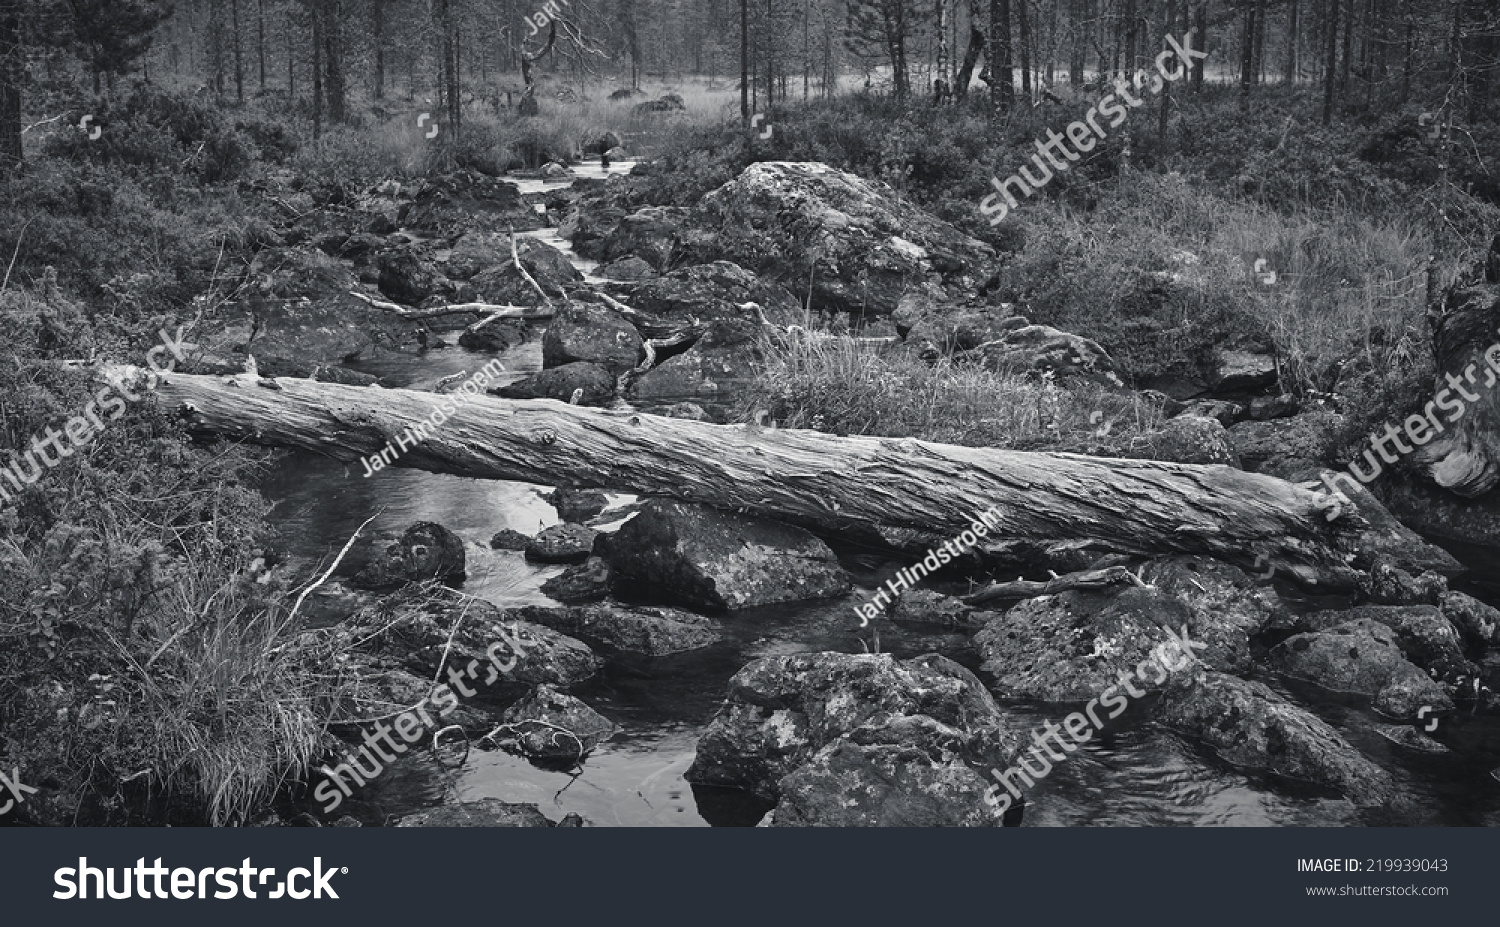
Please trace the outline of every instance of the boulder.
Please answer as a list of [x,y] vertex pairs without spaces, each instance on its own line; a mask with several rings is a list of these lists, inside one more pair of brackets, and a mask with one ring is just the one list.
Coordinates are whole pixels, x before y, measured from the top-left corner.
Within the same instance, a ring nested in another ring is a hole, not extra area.
[[523,533],[508,528],[495,533],[490,542],[490,547],[494,549],[517,551],[524,551],[531,542],[531,538]]
[[479,327],[464,329],[457,341],[460,346],[471,350],[492,353],[498,353],[516,345],[524,344],[527,340],[525,323],[513,321],[500,320],[487,323]]
[[600,491],[559,487],[541,498],[553,505],[562,521],[570,523],[583,523],[599,515],[607,505],[607,497]]
[[[784,779],[813,761],[825,747],[868,726],[869,732],[854,739],[860,746],[901,745],[903,751],[876,751],[871,762],[910,762],[917,771],[933,766],[955,780],[950,762],[958,757],[980,775],[991,766],[1008,767],[1021,741],[973,673],[935,653],[900,662],[888,654],[848,654],[825,652],[764,657],[745,666],[730,680],[728,698],[698,742],[696,758],[684,776],[691,782],[741,788],[768,800],[782,799]],[[896,784],[875,805],[922,800],[909,790],[934,781],[936,776],[919,771]],[[809,778],[835,774],[829,766],[858,761],[852,756],[836,762],[827,757]],[[805,781],[793,781],[794,805],[808,809]],[[983,793],[985,787],[965,778],[960,784]],[[931,756],[922,748],[940,748]]]
[[1381,558],[1371,569],[1367,577],[1362,579],[1359,589],[1369,601],[1378,604],[1395,605],[1438,604],[1449,590],[1446,578],[1430,570],[1423,572],[1417,577],[1396,566],[1387,559]]
[[1364,605],[1345,610],[1333,610],[1308,613],[1300,618],[1298,626],[1310,631],[1324,631],[1355,620],[1367,619],[1386,626],[1396,632],[1396,642],[1407,659],[1439,680],[1451,681],[1461,676],[1473,676],[1479,669],[1464,657],[1459,633],[1438,608],[1430,605]]
[[1442,613],[1471,642],[1482,645],[1500,644],[1500,611],[1462,592],[1450,591],[1440,596],[1439,605]]
[[1221,350],[1216,353],[1214,366],[1209,382],[1215,391],[1222,394],[1243,394],[1267,388],[1275,384],[1278,377],[1277,358],[1273,355],[1243,350]]
[[613,401],[615,394],[616,376],[598,364],[586,361],[575,361],[529,375],[508,385],[489,388],[490,394],[511,399],[552,399],[570,403],[576,391],[583,390],[576,404],[587,406],[601,406]]
[[753,322],[739,321],[716,321],[709,324],[705,332],[688,351],[667,359],[631,382],[625,394],[632,401],[666,403],[694,400],[723,402],[741,394],[756,378],[762,358],[760,347],[761,326]]
[[591,677],[603,664],[584,643],[548,628],[526,622],[488,602],[439,589],[418,600],[404,603],[393,622],[389,607],[384,605],[362,612],[353,623],[355,639],[370,638],[367,645],[377,654],[399,662],[411,671],[431,680],[440,668],[456,670],[472,690],[481,691],[545,684],[568,687]]
[[778,785],[782,797],[766,822],[771,826],[876,827],[999,827],[1003,819],[983,800],[992,783],[965,762],[966,745],[963,733],[924,714],[868,723],[840,737],[817,752],[810,761],[784,777]]
[[719,624],[714,620],[675,608],[608,604],[561,609],[549,608],[529,608],[522,612],[528,620],[620,650],[656,657],[699,649],[718,643],[723,637]]
[[645,280],[657,276],[655,269],[643,259],[632,255],[599,266],[594,272],[596,276],[611,280],[622,281],[636,281]]
[[378,286],[382,294],[391,300],[414,306],[433,295],[437,288],[438,278],[431,268],[410,251],[402,250],[382,254],[379,259],[379,271]]
[[959,597],[945,595],[928,589],[912,588],[903,592],[896,600],[891,611],[891,618],[896,621],[938,625],[946,627],[971,628],[976,629],[983,626],[984,622],[995,616],[991,613],[979,611],[963,603]]
[[434,523],[422,522],[410,526],[399,539],[391,543],[373,557],[349,582],[351,586],[368,589],[393,589],[409,583],[432,579],[459,579],[465,575],[466,559],[462,540],[446,528]]
[[1048,373],[1059,379],[1078,378],[1113,388],[1124,388],[1113,360],[1095,341],[1042,325],[1028,325],[1004,333],[1001,339],[983,344],[960,356],[966,361],[976,363],[998,373],[1022,373],[1032,371]]
[[545,223],[524,200],[516,184],[469,170],[462,170],[427,179],[415,197],[401,207],[397,218],[401,227],[428,234],[453,235],[474,230],[505,231],[510,228],[529,230],[541,228]]
[[546,563],[582,563],[588,558],[592,550],[597,532],[584,526],[575,524],[563,524],[546,528],[530,541],[525,550],[526,559]]
[[562,573],[545,581],[539,589],[543,594],[566,604],[574,604],[601,600],[608,595],[612,580],[608,562],[601,557],[591,556],[583,563],[570,566]]
[[1440,710],[1450,710],[1455,706],[1445,689],[1406,659],[1391,628],[1368,618],[1360,618],[1319,632],[1299,634],[1285,640],[1271,650],[1267,657],[1273,667],[1292,676],[1310,681],[1331,690],[1356,693],[1370,697],[1376,710],[1401,718],[1411,717],[1424,705]]
[[810,288],[810,302],[826,310],[878,316],[891,315],[912,283],[936,275],[947,289],[969,292],[988,275],[995,251],[903,199],[889,187],[815,162],[762,162],[751,163],[738,177],[702,197],[698,222],[715,233],[715,258],[730,260],[801,295]]
[[[478,300],[503,305],[540,306],[546,302],[517,269],[509,251],[509,243],[505,236],[495,235],[489,239],[499,251],[501,260],[475,272],[469,280]],[[546,295],[553,299],[565,298],[569,289],[578,289],[583,283],[583,277],[561,250],[530,236],[517,236],[517,252],[521,265]],[[463,239],[476,237],[472,233]]]
[[1194,464],[1220,464],[1239,468],[1240,460],[1229,440],[1227,430],[1216,419],[1188,414],[1182,414],[1165,422],[1161,429],[1150,433],[1131,437],[1128,447],[1116,451],[1120,457]]
[[[693,211],[686,207],[648,206],[624,217],[594,244],[586,237],[579,253],[602,262],[611,262],[630,257],[640,258],[657,272],[665,272],[674,259],[698,257],[705,261],[715,260],[712,254],[713,235],[708,231],[696,226]],[[575,249],[581,248],[577,237],[573,239]]]
[[587,361],[595,363],[616,375],[634,368],[644,356],[643,341],[637,330],[614,311],[597,304],[569,301],[557,313],[544,336],[542,344],[544,367],[551,368],[578,361]]
[[826,544],[807,531],[770,520],[720,511],[703,505],[667,500],[651,500],[610,539],[607,552],[614,572],[616,592],[665,596],[689,605],[733,609],[838,596],[849,591],[851,582]]
[[547,760],[580,761],[618,729],[616,725],[578,699],[544,684],[536,687],[531,694],[505,711],[501,719],[501,745],[527,756]]
[[[1500,481],[1500,391],[1495,388],[1500,365],[1500,342],[1495,334],[1500,327],[1500,286],[1480,285],[1449,290],[1444,296],[1442,309],[1431,314],[1434,348],[1438,361],[1438,374],[1429,401],[1447,393],[1439,422],[1444,428],[1424,445],[1416,447],[1410,459],[1439,486],[1470,500],[1484,495]],[[1464,410],[1458,419],[1452,407],[1455,403]],[[1449,386],[1455,381],[1464,386],[1463,391]]]
[[738,265],[727,261],[717,261],[712,263],[685,267],[639,284],[631,290],[627,301],[637,311],[658,321],[662,328],[678,329],[702,326],[712,321],[729,320],[758,323],[761,317],[755,310],[745,308],[746,303],[756,303],[767,320],[783,327],[803,320],[803,310],[795,297],[781,286],[767,283]]
[[1190,684],[1169,690],[1156,708],[1158,719],[1171,730],[1206,743],[1224,760],[1237,766],[1259,769],[1337,789],[1358,806],[1385,807],[1397,796],[1397,786],[1390,775],[1360,754],[1329,724],[1278,696],[1265,685],[1214,672],[1204,672]]

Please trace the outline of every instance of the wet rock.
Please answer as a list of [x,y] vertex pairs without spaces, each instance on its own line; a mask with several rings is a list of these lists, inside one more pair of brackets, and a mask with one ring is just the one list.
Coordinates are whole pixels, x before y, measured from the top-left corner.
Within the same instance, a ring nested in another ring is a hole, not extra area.
[[637,281],[649,279],[657,276],[655,269],[643,259],[632,255],[602,265],[595,270],[595,275],[611,280],[624,281]]
[[394,589],[407,583],[433,579],[454,579],[463,577],[465,572],[465,553],[462,540],[446,528],[431,522],[422,522],[410,526],[399,539],[374,556],[349,582],[351,586],[367,589]]
[[740,321],[716,321],[709,324],[706,331],[687,352],[667,359],[631,382],[626,391],[627,399],[658,403],[696,399],[706,401],[725,401],[747,388],[757,376],[762,356],[759,346],[761,326],[755,323]]
[[492,353],[499,353],[513,346],[527,342],[525,323],[506,321],[494,321],[476,328],[466,328],[458,338],[458,345],[471,350]]
[[539,589],[543,594],[566,604],[572,604],[602,600],[607,596],[611,585],[611,571],[607,561],[600,557],[591,556],[584,563],[571,566],[561,574],[545,581]]
[[959,597],[944,595],[931,590],[915,588],[904,591],[894,604],[891,613],[892,620],[915,623],[933,624],[949,627],[972,628],[982,627],[985,621],[994,617],[993,613],[979,611],[963,603]]
[[1283,394],[1273,397],[1257,397],[1251,400],[1249,411],[1249,417],[1257,421],[1265,421],[1290,417],[1297,414],[1300,410],[1300,405],[1295,396]]
[[572,175],[572,171],[565,165],[556,161],[550,161],[541,167],[537,174],[543,179],[553,180],[564,179]]
[[1277,382],[1277,362],[1274,355],[1242,350],[1222,350],[1217,353],[1211,380],[1212,387],[1218,392],[1228,394],[1238,394],[1256,391],[1271,386]]
[[581,523],[593,518],[601,513],[607,505],[607,498],[604,493],[594,490],[586,490],[558,487],[548,494],[544,495],[543,499],[553,505],[562,521],[569,523]]
[[[957,756],[978,773],[992,766],[1008,767],[1021,741],[973,673],[935,653],[902,662],[887,654],[847,654],[826,652],[767,657],[748,664],[730,680],[728,698],[699,741],[695,761],[684,776],[691,782],[742,788],[769,800],[781,799],[783,779],[810,763],[827,746],[868,726],[871,732],[852,741],[858,746],[900,745],[906,748],[904,759],[920,771],[932,764],[944,769]],[[829,777],[840,764],[889,764],[896,751],[857,751],[835,762],[829,758],[807,778]],[[913,772],[876,806],[919,800],[909,790],[924,781],[931,785],[939,776]],[[808,808],[810,781],[794,781],[793,807]],[[985,786],[957,776],[945,769],[946,791],[966,785],[983,793]],[[922,747],[941,747],[934,761]]]
[[598,532],[584,526],[575,524],[563,524],[546,528],[530,541],[525,550],[527,559],[545,563],[581,563],[587,559],[593,548],[594,540]]
[[[630,257],[641,259],[657,272],[665,272],[674,258],[680,258],[683,254],[703,251],[712,241],[710,234],[693,226],[693,211],[685,207],[649,206],[624,217],[594,245],[590,246],[586,238],[581,254],[603,262],[611,262]],[[575,249],[581,247],[575,237]]]
[[[563,252],[548,244],[530,236],[517,236],[517,252],[522,266],[547,296],[553,298],[564,298],[568,290],[577,289],[583,282],[582,276]],[[508,239],[494,244],[505,249],[499,262],[475,273],[469,280],[481,301],[504,305],[541,306],[545,302],[537,290],[517,269],[511,260]]]
[[1029,325],[1005,333],[1002,339],[990,342],[962,355],[963,359],[979,364],[998,373],[1049,372],[1058,379],[1079,378],[1117,388],[1123,387],[1112,358],[1095,341],[1046,326]]
[[727,259],[800,295],[811,287],[811,303],[828,310],[879,316],[892,314],[913,280],[924,280],[936,273],[949,288],[968,290],[988,275],[993,249],[909,203],[885,185],[814,162],[758,162],[750,165],[735,179],[702,197],[699,222],[716,233],[713,259]]
[[1478,644],[1500,644],[1500,611],[1462,592],[1450,591],[1440,596],[1439,605],[1444,616],[1472,642]]
[[570,403],[576,391],[583,390],[577,404],[587,406],[604,406],[614,399],[617,380],[614,374],[598,364],[586,361],[575,361],[532,374],[505,386],[494,387],[489,390],[491,394],[512,399],[552,399]]
[[746,303],[754,302],[769,321],[782,326],[801,321],[804,313],[796,298],[781,286],[767,283],[738,265],[726,260],[678,269],[658,278],[644,282],[633,289],[627,301],[637,311],[651,317],[664,329],[699,327],[714,321],[738,321],[758,323],[760,316],[752,309],[745,308]]
[[382,294],[393,301],[415,306],[433,294],[437,288],[437,276],[430,267],[409,251],[398,251],[382,254],[379,259],[379,273],[378,286]]
[[718,643],[723,636],[718,623],[714,620],[675,608],[612,604],[562,609],[531,608],[522,612],[527,619],[566,633],[602,643],[616,649],[655,657],[699,649]]
[[866,724],[826,745],[809,761],[779,782],[781,797],[769,820],[770,826],[879,827],[1001,826],[1002,818],[983,800],[991,782],[964,762],[967,746],[962,732],[924,715],[895,717],[882,724]]
[[394,706],[415,706],[424,704],[433,723],[414,746],[425,747],[432,743],[432,734],[443,727],[455,724],[470,732],[486,732],[491,724],[490,716],[478,707],[460,702],[455,706],[445,697],[435,694],[436,683],[428,676],[424,678],[403,670],[376,666],[364,661],[353,662],[359,681],[343,705],[343,716],[353,719],[389,720]]
[[1396,632],[1396,641],[1406,658],[1438,679],[1447,680],[1477,673],[1478,668],[1464,657],[1459,633],[1438,608],[1430,605],[1363,605],[1351,609],[1314,612],[1301,617],[1299,625],[1311,631],[1327,630],[1352,621],[1367,619],[1386,626]]
[[531,542],[530,537],[513,529],[503,529],[495,534],[490,541],[490,547],[494,549],[517,551],[524,551]]
[[[1257,586],[1238,569],[1203,558],[1181,557],[1148,566],[1141,574],[1151,588],[1124,585],[1100,591],[1073,590],[1026,600],[990,620],[973,639],[986,671],[996,676],[995,691],[1003,696],[1058,701],[1085,701],[1120,683],[1121,674],[1134,674],[1134,687],[1148,691],[1161,687],[1169,675],[1185,669],[1180,645],[1171,644],[1186,626],[1194,658],[1215,669],[1242,670],[1250,666],[1249,637],[1270,622],[1279,608],[1273,591]],[[1165,665],[1153,654],[1165,655]]]
[[635,367],[644,356],[642,337],[635,328],[612,310],[592,303],[569,301],[556,315],[544,336],[542,344],[544,367],[551,368],[578,361],[593,362],[617,375]]
[[[469,231],[460,236],[454,243],[443,265],[446,275],[455,280],[469,280],[480,272],[500,267],[511,262],[508,236],[500,233],[477,231]],[[518,242],[518,252],[525,242],[536,240],[523,236]]]
[[1320,632],[1299,634],[1285,640],[1270,651],[1268,658],[1272,666],[1290,675],[1317,683],[1327,689],[1370,696],[1377,710],[1396,717],[1411,717],[1424,704],[1443,711],[1453,708],[1452,700],[1444,689],[1406,659],[1391,628],[1368,618],[1347,622]]
[[1452,752],[1449,748],[1413,727],[1409,725],[1373,725],[1373,731],[1390,742],[1416,753],[1431,755],[1447,754]]
[[[1344,417],[1335,413],[1315,411],[1290,418],[1264,422],[1243,421],[1231,426],[1228,431],[1229,440],[1242,462],[1244,469],[1254,472],[1265,472],[1286,478],[1285,464],[1291,461],[1300,461],[1304,466],[1328,458]],[[1281,466],[1267,467],[1273,463]]]
[[1384,558],[1374,565],[1366,578],[1362,580],[1360,590],[1373,603],[1390,605],[1437,604],[1448,591],[1446,578],[1436,572],[1426,571],[1416,578]]
[[397,219],[402,227],[429,234],[453,235],[473,230],[504,231],[511,227],[521,231],[542,228],[543,221],[522,198],[516,185],[507,181],[485,176],[477,172],[464,170],[429,178],[413,199],[401,207]]
[[1385,806],[1398,794],[1391,776],[1365,758],[1326,722],[1281,698],[1264,685],[1215,672],[1205,672],[1188,685],[1169,690],[1157,707],[1158,718],[1170,729],[1207,743],[1225,760],[1238,766],[1265,770],[1337,789],[1359,807]]
[[[619,135],[612,131],[606,131],[601,134],[594,136],[583,144],[583,150],[586,154],[590,153],[597,154],[623,146],[623,141]],[[611,99],[615,98],[613,93]]]
[[1218,464],[1239,467],[1240,461],[1229,440],[1225,428],[1215,419],[1193,415],[1184,414],[1168,420],[1159,431],[1131,438],[1129,446],[1116,452],[1122,457],[1196,464]]
[[396,827],[544,827],[567,826],[556,824],[542,814],[535,803],[511,803],[493,798],[483,798],[478,800],[452,803],[406,816],[395,823]]
[[732,609],[837,596],[850,590],[850,581],[825,543],[805,530],[768,520],[719,511],[703,505],[652,499],[610,540],[609,553],[618,591],[667,596],[690,605]]
[[444,680],[451,680],[448,670],[455,671],[469,688],[483,694],[505,686],[546,684],[567,687],[591,677],[603,663],[584,643],[547,628],[521,620],[484,600],[461,596],[449,590],[440,589],[398,604],[394,622],[387,606],[362,614],[355,625],[356,637],[370,637],[368,645],[375,653],[395,659],[411,671],[431,680],[442,665]]
[[236,302],[225,310],[225,327],[204,338],[200,350],[210,356],[235,357],[242,363],[246,350],[268,369],[278,363],[301,375],[309,375],[314,367],[329,367],[371,355],[378,339],[398,342],[411,326],[349,295],[356,285],[345,264],[316,250],[304,248],[266,248],[257,254],[246,274],[247,285]]
[[527,756],[541,759],[579,761],[618,729],[616,725],[581,701],[546,685],[540,685],[526,698],[507,709],[502,717],[503,732],[498,736],[501,744]]

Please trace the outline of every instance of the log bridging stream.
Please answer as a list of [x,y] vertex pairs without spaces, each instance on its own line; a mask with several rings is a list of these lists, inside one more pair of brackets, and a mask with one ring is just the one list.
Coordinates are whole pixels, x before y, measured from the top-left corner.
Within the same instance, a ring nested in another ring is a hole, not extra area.
[[[481,395],[456,404],[448,420],[394,459],[393,465],[464,476],[659,495],[757,514],[827,531],[878,524],[959,535],[979,512],[996,505],[1003,516],[995,537],[1037,540],[1093,538],[1128,552],[1204,554],[1265,574],[1267,567],[1305,584],[1337,590],[1354,585],[1367,524],[1353,511],[1328,522],[1313,492],[1286,481],[1229,467],[953,446],[908,439],[840,437],[808,430],[779,430],[750,425],[716,425],[633,412],[587,409],[549,400],[512,401]],[[299,379],[171,374],[154,390],[162,403],[183,415],[193,430],[267,445],[305,448],[348,463],[379,453],[412,426],[425,421],[454,397],[410,390],[347,386]],[[107,376],[131,375],[131,368],[114,368]],[[1431,553],[1414,535],[1409,544]]]

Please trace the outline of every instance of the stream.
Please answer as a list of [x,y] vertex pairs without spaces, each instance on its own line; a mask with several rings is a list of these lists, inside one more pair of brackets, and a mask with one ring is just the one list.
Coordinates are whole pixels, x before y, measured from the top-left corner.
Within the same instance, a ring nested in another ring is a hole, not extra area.
[[[367,825],[378,825],[444,803],[488,798],[534,803],[554,822],[575,811],[593,826],[752,826],[770,806],[738,791],[690,785],[684,778],[700,733],[717,711],[732,675],[756,657],[823,650],[862,651],[848,600],[747,610],[721,617],[726,640],[705,650],[655,659],[628,656],[610,662],[598,676],[570,691],[621,727],[572,773],[549,769],[499,750],[473,749],[452,769],[427,752],[405,756],[343,806]],[[531,535],[560,521],[553,507],[540,497],[552,487],[472,479],[393,467],[363,479],[363,467],[299,451],[280,454],[263,486],[293,575],[306,576],[327,564],[364,520],[379,511],[362,539],[394,537],[414,522],[432,520],[465,540],[468,571],[462,590],[501,606],[558,605],[539,592],[542,583],[565,568],[528,563],[521,552],[489,549],[488,538],[506,527]],[[1371,822],[1335,793],[1234,768],[1198,746],[1143,720],[1150,700],[1140,700],[1119,723],[1112,724],[1030,790],[1022,823],[1033,825],[1355,825]],[[1364,721],[1392,724],[1354,701],[1297,687],[1294,694],[1402,783],[1418,809],[1379,824],[1500,825],[1500,786],[1487,772],[1500,763],[1500,726],[1490,719],[1453,716],[1438,737],[1462,752],[1436,758],[1413,755],[1369,732]],[[454,346],[418,354],[386,352],[357,366],[390,386],[429,390],[444,376],[479,370],[491,357]],[[880,648],[903,659],[936,650],[977,671],[979,661],[962,632],[884,622]],[[510,381],[541,369],[540,327],[534,326],[527,342],[500,354]],[[1028,729],[1062,717],[1077,707],[1001,702],[1018,726]],[[609,495],[609,508],[590,526],[613,529],[625,518],[634,496]],[[586,276],[595,269],[551,229],[529,233],[564,251]],[[565,187],[568,183],[515,179],[524,195]],[[875,585],[876,575],[846,562],[857,583]],[[1265,676],[1259,680],[1287,695],[1296,685]],[[1493,589],[1481,597],[1497,605]]]

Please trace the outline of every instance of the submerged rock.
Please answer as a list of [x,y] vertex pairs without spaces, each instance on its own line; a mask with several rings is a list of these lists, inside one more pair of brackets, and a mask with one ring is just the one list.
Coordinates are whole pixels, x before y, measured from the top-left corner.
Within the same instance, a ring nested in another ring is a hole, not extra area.
[[542,498],[553,505],[562,521],[570,523],[582,523],[599,515],[607,505],[607,497],[600,491],[558,487]]
[[528,620],[574,635],[603,643],[617,649],[655,657],[699,649],[718,643],[723,637],[717,621],[675,608],[608,604],[565,609],[531,608],[521,611]]
[[510,803],[494,798],[483,798],[477,800],[448,804],[406,816],[395,823],[396,827],[582,827],[583,819],[574,813],[567,815],[561,823],[555,823],[542,814],[535,803]]
[[[977,678],[952,660],[932,654],[901,662],[887,654],[856,655],[826,652],[761,658],[747,665],[730,680],[727,700],[699,741],[696,759],[685,775],[692,782],[741,788],[773,801],[790,794],[785,821],[834,823],[841,813],[851,819],[901,819],[905,813],[976,820],[985,788],[982,770],[1010,765],[1020,740]],[[937,795],[964,799],[966,807],[938,810],[921,790],[942,783]],[[836,793],[857,800],[860,805],[838,812],[817,797]],[[899,767],[901,771],[872,794],[853,787]],[[842,747],[820,757],[820,752],[837,743]],[[962,773],[954,763],[970,768],[973,778]],[[811,764],[802,778],[786,779]]]
[[670,597],[689,605],[732,609],[837,596],[849,592],[851,582],[826,544],[805,530],[769,520],[725,512],[701,505],[652,499],[611,538],[608,551],[618,592]]
[[1269,652],[1268,658],[1274,667],[1290,675],[1310,681],[1329,689],[1369,696],[1377,710],[1396,717],[1412,717],[1424,704],[1440,711],[1455,707],[1447,691],[1406,659],[1391,629],[1369,618],[1361,618],[1318,632],[1295,635],[1279,644]]
[[1337,789],[1358,806],[1369,807],[1388,805],[1397,793],[1393,778],[1354,749],[1336,730],[1312,714],[1282,699],[1261,683],[1245,681],[1216,672],[1203,672],[1189,685],[1171,688],[1156,707],[1158,717],[1167,727],[1210,745],[1220,757],[1236,765],[1265,770]]
[[367,589],[394,589],[407,583],[433,579],[452,579],[464,577],[466,567],[466,556],[462,540],[446,528],[434,523],[422,522],[410,526],[397,541],[392,542],[348,581],[351,586]]
[[1406,658],[1441,681],[1477,673],[1477,668],[1464,657],[1459,633],[1438,608],[1428,605],[1365,605],[1346,610],[1314,612],[1303,616],[1299,624],[1312,632],[1327,630],[1352,621],[1366,619],[1382,624],[1396,632],[1396,641]]

